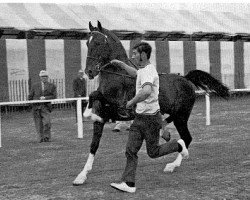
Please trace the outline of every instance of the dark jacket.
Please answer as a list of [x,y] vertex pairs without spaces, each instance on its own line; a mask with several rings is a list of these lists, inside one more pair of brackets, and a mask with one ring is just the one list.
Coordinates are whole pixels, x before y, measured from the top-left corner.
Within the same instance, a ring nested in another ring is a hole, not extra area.
[[82,79],[81,80],[78,76],[75,80],[74,78],[73,85],[74,97],[86,97],[86,82],[84,78]]
[[[44,86],[44,91],[42,91],[42,87],[41,82],[37,82],[39,83],[35,83],[31,88],[30,95],[29,93],[28,99],[31,100],[40,100],[40,97],[43,96],[45,97],[45,100],[52,99],[56,99],[57,97],[57,92],[56,87],[53,83],[47,82]],[[52,106],[51,103],[36,103],[34,104],[33,105],[33,109],[42,109],[43,107],[47,108],[51,111]]]

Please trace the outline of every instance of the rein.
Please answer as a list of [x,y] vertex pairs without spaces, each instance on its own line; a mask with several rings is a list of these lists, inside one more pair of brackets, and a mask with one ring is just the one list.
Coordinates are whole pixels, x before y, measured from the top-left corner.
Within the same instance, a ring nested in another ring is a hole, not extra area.
[[129,75],[119,73],[110,71],[108,70],[102,69],[104,68],[110,64],[111,64],[109,61],[108,63],[100,67],[98,71],[100,72],[104,72],[117,75],[124,77],[129,77],[127,78],[135,79],[135,78]]

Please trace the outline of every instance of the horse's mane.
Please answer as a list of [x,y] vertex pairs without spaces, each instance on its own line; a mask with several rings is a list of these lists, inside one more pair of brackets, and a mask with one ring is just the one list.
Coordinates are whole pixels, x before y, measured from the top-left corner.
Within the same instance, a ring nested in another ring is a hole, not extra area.
[[114,41],[114,42],[121,43],[121,42],[117,36],[111,31],[107,30],[109,29],[102,28],[102,32],[106,35],[111,37]]
[[128,55],[127,57],[126,51],[119,38],[111,31],[102,27],[102,28],[101,32],[109,37],[114,41],[112,43],[113,47],[113,51],[114,51],[116,56],[115,59],[118,59],[130,65]]

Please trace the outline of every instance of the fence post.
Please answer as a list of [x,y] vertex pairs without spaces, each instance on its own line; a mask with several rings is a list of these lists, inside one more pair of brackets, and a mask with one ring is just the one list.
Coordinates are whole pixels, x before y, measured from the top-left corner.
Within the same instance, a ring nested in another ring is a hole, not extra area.
[[205,93],[206,105],[206,125],[210,125],[211,124],[210,115],[210,96],[208,92],[206,95]]
[[1,138],[2,134],[1,129],[2,124],[1,123],[1,104],[0,106],[0,149],[2,146],[2,142]]
[[82,101],[83,100],[79,99],[77,101],[77,117],[78,133],[78,138],[83,138],[83,129],[82,114]]

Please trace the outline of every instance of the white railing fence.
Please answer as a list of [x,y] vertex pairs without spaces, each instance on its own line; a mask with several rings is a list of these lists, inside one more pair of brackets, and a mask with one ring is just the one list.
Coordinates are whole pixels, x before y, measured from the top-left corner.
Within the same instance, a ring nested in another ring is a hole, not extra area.
[[[62,99],[44,100],[36,100],[24,101],[6,102],[2,102],[0,103],[0,107],[2,106],[9,105],[13,105],[30,104],[36,103],[51,102],[52,104],[54,103],[70,101],[72,101],[76,100],[77,102],[77,122],[78,128],[77,126],[78,134],[78,138],[83,138],[83,128],[82,115],[81,110],[82,112],[82,100],[87,100],[90,98],[86,97],[81,97],[83,98],[70,98]],[[1,108],[0,109],[0,147],[2,147],[2,132]]]
[[[44,100],[38,100],[24,101],[6,102],[0,102],[0,107],[2,106],[11,105],[30,104],[40,102],[40,103],[45,102],[49,102],[54,103],[71,101],[77,100],[77,120],[78,128],[77,126],[78,132],[78,138],[83,138],[83,129],[82,116],[81,109],[82,111],[81,105],[82,107],[81,101],[84,100],[88,100],[88,97],[83,97],[81,98],[66,98],[62,99]],[[210,96],[211,95],[207,94],[205,95],[206,105],[206,125],[211,125],[211,121],[210,108],[211,107]],[[233,89],[235,90],[230,90],[231,93],[244,92],[250,92],[250,89]],[[1,134],[2,136],[1,125],[1,108],[0,111],[0,147],[2,147]],[[204,93],[204,91],[197,91],[196,93],[200,94]]]
[[[206,106],[206,125],[211,125],[211,112],[210,108],[211,108],[210,96],[209,94],[205,94]],[[250,92],[250,88],[245,88],[247,89],[236,89],[230,90],[230,93],[245,92]],[[204,91],[199,91],[196,93],[204,93]]]

